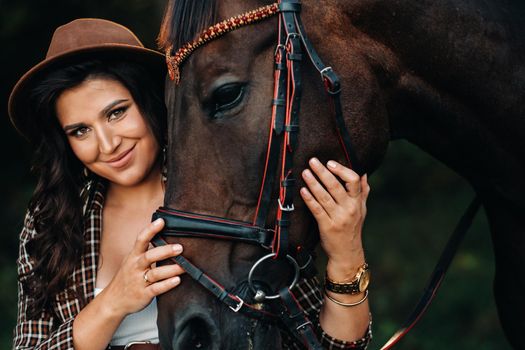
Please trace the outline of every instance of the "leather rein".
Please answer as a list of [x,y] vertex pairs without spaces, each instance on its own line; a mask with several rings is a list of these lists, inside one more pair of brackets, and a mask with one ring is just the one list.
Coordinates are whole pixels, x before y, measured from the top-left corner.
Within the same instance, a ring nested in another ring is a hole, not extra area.
[[[293,199],[296,181],[293,170],[293,153],[298,144],[299,116],[301,96],[301,65],[305,55],[319,73],[329,99],[332,103],[339,141],[349,165],[361,176],[363,171],[358,162],[342,113],[340,79],[332,69],[324,64],[306,35],[300,16],[301,0],[280,0],[274,3],[226,20],[208,28],[195,40],[182,46],[173,55],[172,46],[165,51],[169,77],[178,84],[180,77],[180,66],[195,49],[231,31],[278,15],[278,39],[274,56],[274,92],[272,102],[272,112],[263,178],[261,184],[256,212],[252,222],[246,222],[207,215],[186,212],[164,207],[159,208],[153,215],[153,219],[164,218],[165,228],[151,242],[156,246],[167,245],[165,237],[194,237],[221,239],[257,245],[269,252],[253,264],[248,276],[248,284],[254,295],[252,305],[231,292],[181,255],[171,259],[178,264],[197,282],[233,311],[242,313],[249,317],[278,323],[309,349],[322,349],[311,322],[307,317],[291,291],[300,277],[310,278],[316,275],[312,256],[298,247],[290,247],[289,237],[290,217],[294,209]],[[259,264],[265,261],[284,260],[292,266],[294,277],[290,285],[282,288],[275,295],[268,295],[253,283],[252,276]],[[272,228],[266,227],[268,213],[270,209],[275,178],[279,175],[279,192],[275,222]],[[433,296],[448,266],[437,264],[438,276],[432,279],[428,289]],[[275,300],[280,300],[277,312],[266,311],[263,304]],[[406,332],[397,332],[383,349],[388,348],[400,339]],[[426,295],[422,297],[424,311],[432,299]],[[410,320],[412,326],[421,317],[422,311]],[[463,220],[470,223],[476,210]],[[450,248],[454,253],[460,240],[456,240],[456,246]]]

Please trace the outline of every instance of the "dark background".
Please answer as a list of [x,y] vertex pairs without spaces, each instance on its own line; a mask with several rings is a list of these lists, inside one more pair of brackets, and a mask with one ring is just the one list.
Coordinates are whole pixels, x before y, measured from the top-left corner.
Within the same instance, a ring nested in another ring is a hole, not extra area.
[[[373,272],[370,296],[374,320],[374,340],[371,349],[378,349],[398,327],[414,306],[450,233],[473,195],[470,186],[447,168],[405,141],[392,142],[383,166],[370,179],[372,190],[369,201],[369,211],[364,233],[366,255]],[[7,101],[9,92],[19,77],[31,67],[43,59],[54,28],[78,17],[99,17],[119,22],[134,31],[147,47],[154,48],[165,0],[19,1],[0,1],[1,70],[0,103],[0,140],[3,158],[0,192],[4,205],[0,213],[0,287],[0,349],[11,349],[12,332],[16,319],[16,262],[18,247],[18,237],[27,203],[34,187],[34,180],[29,171],[31,154],[27,144],[12,128],[7,115]],[[398,349],[509,349],[499,324],[493,300],[492,281],[494,269],[490,237],[485,216],[482,212],[476,219],[428,313],[400,345]]]

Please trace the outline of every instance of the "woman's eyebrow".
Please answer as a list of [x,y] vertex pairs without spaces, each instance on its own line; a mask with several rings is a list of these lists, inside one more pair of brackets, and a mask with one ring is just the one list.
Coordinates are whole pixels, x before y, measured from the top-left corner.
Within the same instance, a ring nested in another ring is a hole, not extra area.
[[129,101],[129,99],[119,99],[114,101],[109,104],[102,110],[100,114],[103,116],[104,116],[108,115],[113,108],[117,105],[123,102]]
[[[119,105],[120,103],[129,101],[129,99],[118,99],[108,104],[100,113],[101,116],[107,116],[115,106]],[[85,123],[74,123],[76,124],[72,124],[64,126],[63,129],[66,133],[70,130],[85,126]]]
[[85,126],[85,124],[83,123],[74,123],[76,124],[72,124],[64,126],[63,129],[66,133],[70,130],[79,128],[80,127]]

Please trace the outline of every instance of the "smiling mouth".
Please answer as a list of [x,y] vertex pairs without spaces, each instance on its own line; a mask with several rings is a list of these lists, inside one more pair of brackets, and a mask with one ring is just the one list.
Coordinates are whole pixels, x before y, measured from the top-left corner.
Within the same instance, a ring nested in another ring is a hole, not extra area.
[[131,158],[132,152],[134,150],[135,146],[133,146],[133,147],[126,151],[121,154],[115,158],[106,162],[106,163],[112,167],[117,168],[121,168],[127,165],[129,162]]

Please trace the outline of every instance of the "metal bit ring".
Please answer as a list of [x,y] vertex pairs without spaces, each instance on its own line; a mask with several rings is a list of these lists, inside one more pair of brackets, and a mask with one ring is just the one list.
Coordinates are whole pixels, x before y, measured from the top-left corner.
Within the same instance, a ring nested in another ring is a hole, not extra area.
[[[275,257],[277,253],[271,253],[262,257],[257,261],[252,266],[248,275],[248,284],[253,293],[256,294],[260,291],[255,287],[252,280],[254,272],[258,266],[264,261],[271,258]],[[300,269],[298,264],[296,260],[290,255],[286,255],[286,257],[292,266],[294,270],[294,277],[289,287],[287,288],[291,289],[295,286],[299,279],[300,273]],[[278,293],[273,295],[264,295],[264,299],[270,300],[279,298],[280,296]]]

